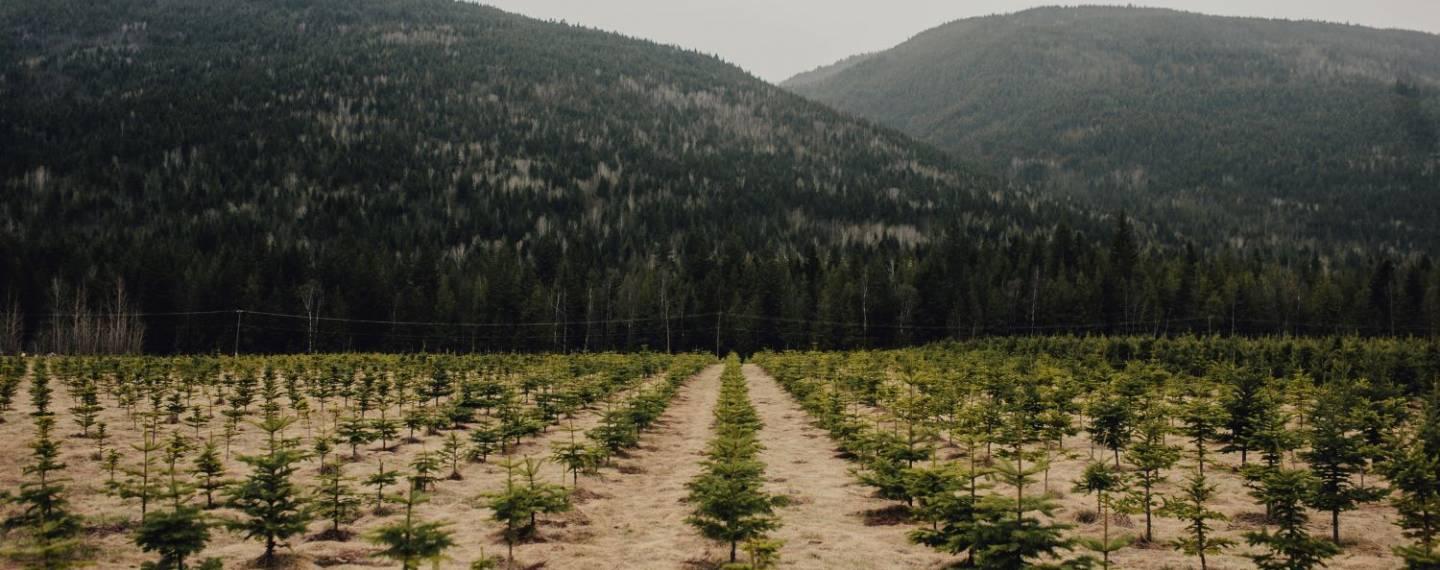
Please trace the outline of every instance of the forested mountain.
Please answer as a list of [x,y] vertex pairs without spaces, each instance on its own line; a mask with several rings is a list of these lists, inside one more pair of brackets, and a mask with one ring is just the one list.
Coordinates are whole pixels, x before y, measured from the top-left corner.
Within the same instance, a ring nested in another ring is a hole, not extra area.
[[1428,261],[1355,256],[1342,261],[1271,250],[1153,245],[1115,213],[1037,196],[971,170],[941,150],[771,86],[711,56],[448,0],[115,0],[16,0],[0,4],[0,339],[0,351],[211,351],[729,348],[892,345],[962,335],[1031,330],[1420,332],[1440,327],[1440,275]]
[[1039,8],[1013,14],[960,20],[924,32],[888,51],[858,56],[793,78],[783,84],[797,93],[896,128],[964,157],[985,161],[1020,183],[1078,197],[1105,210],[1125,209],[1155,226],[1160,237],[1322,251],[1433,251],[1440,242],[1440,182],[1440,35],[1323,23],[1217,17],[1159,9],[1119,7]]

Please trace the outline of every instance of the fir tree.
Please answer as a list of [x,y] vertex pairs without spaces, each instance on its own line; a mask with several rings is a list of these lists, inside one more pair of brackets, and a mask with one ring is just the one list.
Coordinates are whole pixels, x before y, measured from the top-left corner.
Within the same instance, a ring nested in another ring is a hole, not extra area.
[[399,472],[395,470],[386,470],[381,458],[376,472],[366,478],[365,485],[375,489],[373,512],[377,515],[388,514],[385,507],[386,499],[384,492],[386,487],[395,486],[399,480]]
[[503,489],[486,495],[494,520],[505,525],[504,535],[509,552],[508,556],[513,562],[513,545],[534,534],[536,527],[537,514],[559,512],[569,509],[568,492],[561,486],[539,483],[537,478],[540,463],[527,457],[522,463],[508,458],[502,464],[506,471],[506,483]]
[[1304,505],[1318,482],[1306,472],[1301,470],[1274,469],[1266,472],[1261,478],[1258,487],[1251,493],[1256,499],[1270,507],[1268,521],[1277,527],[1274,533],[1267,530],[1245,533],[1245,541],[1253,546],[1264,548],[1264,552],[1247,556],[1262,570],[1304,570],[1325,566],[1324,560],[1339,553],[1339,547],[1335,543],[1311,537],[1305,527],[1309,518]]
[[1145,530],[1144,541],[1153,543],[1153,511],[1157,504],[1155,489],[1167,481],[1165,472],[1176,464],[1180,458],[1180,448],[1165,443],[1168,428],[1163,420],[1157,417],[1145,419],[1139,426],[1137,439],[1127,452],[1127,458],[1135,467],[1135,475],[1138,488],[1138,502],[1145,516]]
[[465,444],[456,432],[451,432],[447,436],[438,452],[439,459],[449,465],[451,469],[448,479],[453,480],[459,480],[464,479],[459,470],[459,466],[465,455]]
[[1390,459],[1382,465],[1382,470],[1396,492],[1391,501],[1401,516],[1396,523],[1404,529],[1405,535],[1417,543],[1394,549],[1396,554],[1405,559],[1408,568],[1433,570],[1440,567],[1440,389],[1436,389],[1428,400],[1414,432],[1397,437],[1390,443],[1394,451]]
[[293,419],[275,416],[257,424],[268,436],[267,453],[240,457],[241,461],[249,465],[253,471],[248,477],[229,490],[229,505],[244,514],[245,518],[231,522],[229,526],[249,539],[262,541],[265,545],[265,552],[259,560],[262,565],[273,566],[277,561],[275,550],[291,537],[304,532],[310,518],[303,495],[296,489],[291,479],[304,457],[302,453],[294,449],[294,441],[281,440],[281,432],[293,423]]
[[490,422],[483,422],[468,433],[471,443],[470,456],[471,460],[477,460],[481,462],[487,461],[489,455],[496,453],[501,445],[501,437],[499,433]]
[[1134,419],[1133,404],[1128,398],[1116,394],[1100,398],[1092,403],[1089,410],[1089,420],[1088,430],[1093,441],[1112,451],[1115,466],[1119,466],[1121,452],[1129,443],[1132,436]]
[[[60,447],[51,437],[55,419],[47,414],[35,416],[36,437],[30,445],[32,452],[32,462],[21,469],[28,479],[20,483],[17,496],[7,498],[10,502],[21,506],[21,511],[3,520],[0,529],[9,532],[18,530],[24,533],[25,541],[8,542],[0,550],[1,554],[30,568],[57,570],[82,566],[88,550],[82,542],[81,519],[70,511],[62,479],[57,475],[67,467],[60,460]],[[35,381],[41,383],[43,375],[37,375]],[[42,388],[40,398],[49,397]],[[32,398],[38,392],[32,389]]]
[[587,446],[583,443],[577,441],[578,428],[574,428],[573,424],[566,429],[569,436],[569,442],[552,442],[552,460],[562,465],[572,476],[573,485],[578,487],[578,474],[589,467],[590,456],[587,452]]
[[351,457],[354,461],[359,458],[358,453],[359,447],[374,440],[373,433],[368,429],[366,420],[358,417],[351,417],[342,422],[337,430],[337,435],[341,441],[350,446],[352,451]]
[[414,507],[424,500],[419,484],[411,484],[405,500],[405,517],[400,521],[385,525],[375,530],[369,537],[370,542],[385,548],[373,555],[400,562],[403,570],[417,570],[423,562],[431,562],[438,566],[443,557],[444,551],[455,545],[453,534],[445,528],[446,524],[442,522],[422,522],[415,519]]
[[[166,482],[164,489],[156,498],[169,501],[169,509],[151,514],[145,518],[135,536],[135,543],[146,552],[156,552],[161,556],[160,560],[143,564],[143,570],[185,570],[187,558],[202,551],[210,538],[209,524],[205,521],[199,509],[188,504],[193,497],[194,487],[181,482],[178,467],[179,461],[189,447],[177,431],[172,433],[172,437],[165,450],[166,468],[164,475]],[[203,564],[201,568],[218,567],[218,560],[211,560]]]
[[1310,417],[1309,450],[1301,453],[1318,482],[1308,500],[1309,507],[1330,513],[1333,542],[1340,543],[1340,513],[1357,508],[1360,504],[1377,500],[1382,496],[1381,490],[1360,488],[1353,483],[1352,477],[1363,469],[1367,461],[1364,439],[1353,428],[1350,421],[1347,402],[1353,395],[1336,387],[1329,387],[1322,391],[1311,410]]
[[206,510],[216,508],[214,497],[216,492],[224,489],[230,482],[225,479],[225,467],[219,456],[219,451],[213,442],[207,442],[195,459],[191,472],[197,481],[196,485],[198,490],[204,494]]
[[1215,487],[1209,484],[1202,470],[1198,469],[1188,477],[1184,486],[1176,497],[1166,497],[1159,514],[1182,521],[1186,526],[1187,534],[1174,540],[1175,548],[1192,556],[1198,556],[1202,570],[1208,569],[1207,555],[1215,554],[1234,544],[1231,540],[1221,537],[1216,537],[1211,522],[1228,520],[1223,514],[1208,508],[1207,503],[1214,497]]
[[1088,464],[1080,479],[1075,482],[1073,491],[1096,495],[1096,504],[1098,516],[1102,524],[1102,535],[1099,540],[1085,539],[1080,542],[1088,548],[1102,554],[1102,565],[1107,569],[1110,564],[1110,554],[1127,546],[1134,540],[1130,537],[1122,536],[1112,540],[1110,536],[1110,512],[1116,505],[1116,494],[1126,492],[1128,484],[1125,476],[1118,468],[1102,462]]
[[331,526],[317,537],[322,540],[341,541],[349,540],[350,533],[341,527],[359,518],[360,498],[350,486],[351,480],[343,475],[343,464],[337,461],[327,469],[322,469],[317,478],[317,483],[312,492],[310,503],[315,518],[328,521]]

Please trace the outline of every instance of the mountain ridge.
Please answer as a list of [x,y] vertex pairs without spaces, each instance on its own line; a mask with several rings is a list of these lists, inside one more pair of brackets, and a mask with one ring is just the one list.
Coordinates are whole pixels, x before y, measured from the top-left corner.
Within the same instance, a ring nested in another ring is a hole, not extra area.
[[838,109],[894,127],[956,154],[983,161],[1012,180],[1044,189],[1048,195],[1073,195],[1107,210],[1128,209],[1182,241],[1299,245],[1315,251],[1431,251],[1440,239],[1422,220],[1440,213],[1424,188],[1436,183],[1436,133],[1440,123],[1440,37],[1430,33],[1300,21],[1208,16],[1165,9],[1094,7],[1040,9],[960,20],[923,31],[896,47],[797,75],[782,86]]

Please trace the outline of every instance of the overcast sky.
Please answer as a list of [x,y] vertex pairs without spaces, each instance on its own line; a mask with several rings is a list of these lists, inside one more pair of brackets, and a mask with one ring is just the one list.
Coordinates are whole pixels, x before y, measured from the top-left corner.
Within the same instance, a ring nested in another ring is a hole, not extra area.
[[[560,20],[695,49],[718,56],[774,83],[792,75],[851,55],[891,47],[922,31],[954,19],[1008,12],[1057,3],[1020,0],[497,0],[477,0],[505,10],[543,19]],[[1151,0],[1134,4],[1181,9],[1212,14],[1322,20],[1388,28],[1401,28],[1440,33],[1440,0]]]

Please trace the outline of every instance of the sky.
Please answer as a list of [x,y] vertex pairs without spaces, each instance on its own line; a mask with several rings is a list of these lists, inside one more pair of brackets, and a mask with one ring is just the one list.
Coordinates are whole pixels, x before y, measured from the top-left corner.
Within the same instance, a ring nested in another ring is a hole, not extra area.
[[[887,49],[920,32],[955,19],[1009,12],[1059,3],[1016,0],[476,0],[508,11],[543,19],[558,20],[693,49],[715,55],[768,81],[779,82],[797,73],[834,62],[851,55]],[[1134,4],[1172,8],[1208,14],[1331,21],[1384,28],[1400,28],[1440,33],[1440,0],[1151,0]]]

